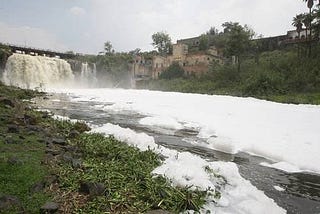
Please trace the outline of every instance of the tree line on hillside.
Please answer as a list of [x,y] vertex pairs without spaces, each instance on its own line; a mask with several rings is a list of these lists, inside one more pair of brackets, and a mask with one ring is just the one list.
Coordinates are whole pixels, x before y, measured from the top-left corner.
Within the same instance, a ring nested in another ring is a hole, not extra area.
[[[151,81],[148,87],[152,89],[156,89],[187,92],[204,93],[225,93],[244,96],[259,96],[284,95],[302,93],[320,93],[320,60],[319,27],[320,20],[319,5],[315,6],[312,1],[305,0],[309,9],[309,14],[298,15],[293,18],[293,26],[298,27],[297,32],[300,33],[303,26],[309,33],[305,39],[279,49],[266,49],[262,40],[257,39],[251,40],[256,34],[249,28],[245,25],[243,26],[238,23],[228,22],[222,25],[224,31],[220,32],[213,27],[207,32],[200,36],[199,50],[205,50],[212,44],[224,50],[224,58],[229,59],[234,56],[236,64],[232,63],[230,60],[226,60],[223,65],[214,63],[211,65],[208,73],[198,78],[188,77],[181,75],[177,79],[177,74],[182,74],[181,69],[175,65],[171,66],[159,77],[166,80]],[[301,24],[297,25],[297,17],[305,17]],[[320,101],[320,94],[317,99]]]

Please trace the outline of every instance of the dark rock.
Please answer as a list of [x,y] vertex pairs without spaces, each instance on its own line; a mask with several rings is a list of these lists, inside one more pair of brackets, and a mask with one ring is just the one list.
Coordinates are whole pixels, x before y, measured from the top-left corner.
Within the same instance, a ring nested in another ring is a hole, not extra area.
[[55,156],[61,153],[61,151],[55,149],[47,148],[45,151],[45,153],[50,154],[54,156]]
[[7,98],[1,97],[0,98],[0,104],[3,104],[4,106],[11,107],[11,108],[15,107],[15,102],[12,100]]
[[45,141],[45,140],[41,138],[37,140],[39,143],[44,143]]
[[17,197],[9,195],[4,195],[0,197],[0,213],[10,210],[11,211],[16,210],[14,211],[20,210],[21,213],[23,210],[23,208],[21,202]]
[[75,168],[81,168],[82,165],[82,161],[79,159],[72,159],[72,167]]
[[67,145],[63,147],[66,152],[69,152],[73,153],[77,151],[79,149],[75,146],[69,145]]
[[35,125],[26,125],[26,129],[29,131],[39,132],[43,132],[43,128],[40,127]]
[[52,174],[45,177],[45,183],[48,185],[55,184],[53,183],[58,183],[58,176],[54,174]]
[[76,130],[71,130],[69,134],[69,138],[74,138],[78,136],[79,136],[80,133]]
[[52,140],[51,138],[51,143],[61,145],[66,145],[66,140],[62,138],[53,138]]
[[157,210],[151,210],[146,212],[146,214],[171,214],[171,212],[164,210],[159,209]]
[[37,123],[37,119],[33,116],[25,114],[24,115],[24,120],[25,124],[32,125],[36,125]]
[[10,133],[18,133],[19,131],[19,127],[17,125],[13,124],[9,124],[7,127],[7,132]]
[[59,204],[58,204],[54,202],[46,202],[40,209],[40,213],[47,214],[51,214],[57,212],[59,208]]
[[54,157],[51,153],[47,153],[49,154],[46,154],[42,162],[44,164],[50,164],[54,162]]
[[73,158],[72,157],[70,154],[67,153],[62,155],[62,159],[63,161],[68,163],[72,163]]
[[33,184],[29,190],[31,194],[32,192],[32,194],[34,193],[38,193],[44,190],[45,186],[45,182],[41,181],[38,182],[37,181],[34,185]]
[[99,196],[104,195],[106,188],[104,184],[102,183],[84,182],[80,184],[79,193],[85,194],[89,194],[91,196]]
[[17,157],[13,156],[11,157],[9,157],[7,161],[8,164],[12,165],[16,165],[23,164],[23,161]]
[[18,142],[15,140],[14,140],[12,136],[6,136],[5,141],[6,144],[15,144],[20,143]]

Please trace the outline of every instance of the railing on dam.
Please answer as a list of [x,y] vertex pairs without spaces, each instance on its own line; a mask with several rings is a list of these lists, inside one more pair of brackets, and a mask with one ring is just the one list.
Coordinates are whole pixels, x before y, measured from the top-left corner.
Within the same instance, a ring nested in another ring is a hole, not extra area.
[[63,53],[62,52],[45,49],[43,49],[31,47],[24,46],[11,44],[5,43],[0,43],[0,45],[3,45],[9,47],[13,53],[19,53],[33,55],[38,55],[50,57],[55,57],[65,59],[71,59],[81,55],[83,54],[75,53],[71,53],[67,52]]

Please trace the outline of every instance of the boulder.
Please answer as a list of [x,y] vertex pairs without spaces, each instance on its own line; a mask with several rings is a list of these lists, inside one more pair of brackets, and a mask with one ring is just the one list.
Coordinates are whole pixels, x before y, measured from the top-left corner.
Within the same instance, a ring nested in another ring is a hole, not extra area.
[[15,102],[12,100],[4,97],[0,97],[0,104],[1,104],[7,107],[11,107],[11,108],[15,107]]
[[84,182],[80,183],[79,193],[85,194],[89,194],[91,196],[101,196],[105,194],[106,187],[105,186],[103,183],[95,182]]
[[7,132],[10,133],[19,133],[19,127],[17,125],[13,124],[9,124],[8,126],[7,124]]
[[52,138],[51,141],[51,143],[59,145],[66,145],[67,144],[65,139],[63,138]]
[[17,141],[13,139],[13,137],[9,135],[10,136],[6,136],[5,141],[6,144],[17,144],[18,142]]
[[18,165],[23,164],[23,161],[17,157],[15,156],[11,156],[13,157],[9,157],[7,161],[8,164],[13,165]]
[[79,159],[72,159],[72,167],[78,169],[79,167],[80,169],[82,165],[82,161]]
[[38,182],[37,182],[30,187],[29,191],[31,194],[36,193],[38,193],[44,190],[45,186],[45,182],[41,181],[40,181]]
[[26,114],[24,114],[24,120],[25,124],[32,125],[36,125],[37,124],[37,120],[34,116]]
[[74,138],[78,136],[79,136],[80,132],[79,132],[76,130],[71,130],[69,134],[69,138]]
[[43,214],[50,214],[55,213],[57,212],[59,208],[59,204],[54,202],[46,202],[40,209],[40,213]]
[[9,195],[2,195],[0,198],[0,213],[8,213],[9,209],[12,213],[12,211],[18,211],[23,212],[23,208],[21,202],[17,197]]

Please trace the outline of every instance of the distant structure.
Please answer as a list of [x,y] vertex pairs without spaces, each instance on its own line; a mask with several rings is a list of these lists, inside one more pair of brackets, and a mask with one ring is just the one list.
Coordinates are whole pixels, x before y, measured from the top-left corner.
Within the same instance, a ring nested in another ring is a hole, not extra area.
[[[199,76],[207,72],[208,72],[210,63],[218,63],[222,64],[224,60],[222,56],[222,52],[217,49],[213,46],[211,46],[205,51],[199,51],[199,43],[190,42],[190,41],[199,37],[183,40],[178,40],[177,44],[173,44],[172,54],[166,56],[156,55],[151,58],[147,59],[143,56],[137,54],[134,58],[131,68],[132,77],[137,81],[142,81],[150,79],[158,79],[161,73],[165,70],[172,64],[175,62],[179,64],[183,68],[185,72],[185,76],[193,75],[195,76]],[[190,47],[192,51],[189,51],[189,47]]]
[[66,52],[64,53],[50,50],[46,50],[37,48],[20,46],[19,45],[5,44],[0,44],[1,45],[7,46],[10,49],[12,53],[16,53],[25,54],[36,56],[43,56],[59,58],[64,59],[71,59],[75,57],[76,55],[80,55]]
[[252,41],[261,41],[262,51],[269,51],[281,48],[290,45],[294,44],[303,43],[307,41],[315,41],[319,40],[319,38],[314,38],[314,37],[310,40],[311,39],[307,36],[311,34],[309,29],[301,29],[303,30],[299,33],[295,30],[293,30],[287,31],[287,34],[272,37],[268,37],[255,39]]
[[189,52],[189,46],[186,44],[181,42],[173,45],[173,49],[172,54],[165,57],[161,56],[153,56],[152,73],[152,79],[157,79],[163,71],[169,67],[172,63],[177,62],[184,70],[186,76],[192,75],[199,76],[207,72],[208,72],[209,66],[211,62],[219,63],[223,63],[223,58],[221,53],[213,46],[209,47],[207,51],[199,51]]

